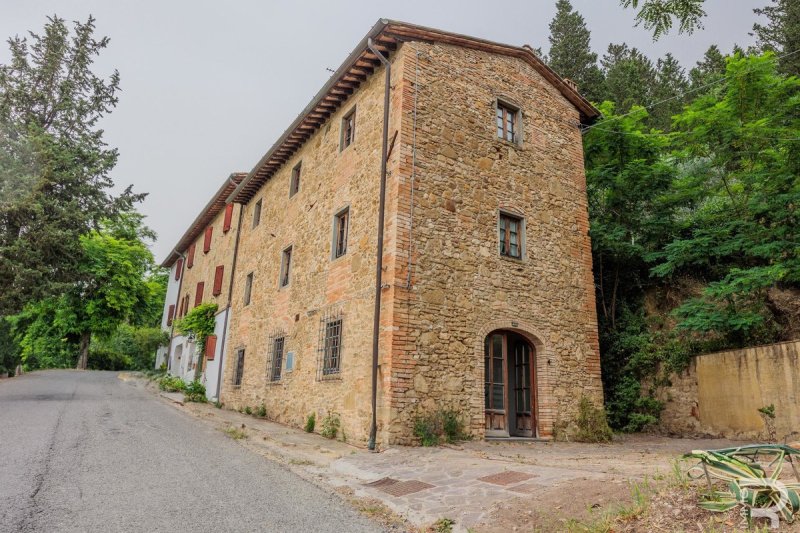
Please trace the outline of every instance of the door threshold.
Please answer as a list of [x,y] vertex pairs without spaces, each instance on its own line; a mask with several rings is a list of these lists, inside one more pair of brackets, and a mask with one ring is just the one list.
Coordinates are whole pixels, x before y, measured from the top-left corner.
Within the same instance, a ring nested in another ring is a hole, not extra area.
[[551,442],[552,438],[532,437],[506,436],[486,436],[483,440],[490,441],[513,442]]

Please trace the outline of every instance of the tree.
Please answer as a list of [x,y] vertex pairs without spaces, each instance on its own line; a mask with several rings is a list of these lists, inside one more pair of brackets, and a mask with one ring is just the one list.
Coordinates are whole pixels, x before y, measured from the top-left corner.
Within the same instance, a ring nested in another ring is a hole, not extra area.
[[590,33],[586,26],[583,16],[572,8],[569,0],[558,0],[556,4],[557,12],[550,24],[550,48],[548,56],[548,65],[560,75],[576,82],[580,90],[590,101],[598,101],[602,93],[602,74],[597,65],[597,54],[591,51],[590,44]]
[[650,124],[654,127],[667,132],[671,127],[672,117],[681,111],[688,98],[686,94],[690,86],[684,71],[677,60],[668,52],[664,58],[658,60],[655,69],[655,80],[652,95],[655,104],[650,113]]
[[716,45],[711,45],[705,53],[703,59],[697,62],[696,66],[690,70],[689,74],[690,88],[693,97],[697,97],[711,90],[708,86],[714,84],[725,76],[726,64],[725,56],[720,51]]
[[703,0],[620,0],[621,5],[626,8],[639,9],[636,18],[636,26],[643,24],[645,28],[653,32],[654,40],[669,32],[674,24],[674,18],[679,22],[679,33],[689,33],[702,28],[702,19],[706,14],[703,8]]
[[614,103],[615,112],[623,114],[627,112],[635,105],[647,107],[653,102],[652,92],[656,77],[652,63],[647,57],[635,48],[629,48],[626,43],[609,45],[608,50],[601,62],[605,79],[604,90],[604,99]]
[[109,192],[113,184],[109,174],[117,159],[117,151],[107,147],[97,123],[116,106],[119,76],[115,70],[107,80],[91,72],[94,60],[108,44],[108,38],[94,39],[94,19],[90,17],[86,23],[75,23],[72,34],[62,18],[49,17],[43,34],[29,33],[27,38],[15,37],[8,40],[12,60],[6,65],[0,65],[0,191],[3,195],[0,199],[0,316],[19,312],[27,303],[57,295],[71,287],[81,276],[81,237],[98,228],[101,221],[115,218],[121,212],[129,211],[143,196],[127,191],[115,198]]
[[771,5],[753,11],[758,15],[765,16],[769,21],[765,24],[754,23],[753,29],[758,45],[762,51],[773,51],[784,56],[778,59],[778,68],[780,72],[789,75],[800,76],[800,0],[771,0]]

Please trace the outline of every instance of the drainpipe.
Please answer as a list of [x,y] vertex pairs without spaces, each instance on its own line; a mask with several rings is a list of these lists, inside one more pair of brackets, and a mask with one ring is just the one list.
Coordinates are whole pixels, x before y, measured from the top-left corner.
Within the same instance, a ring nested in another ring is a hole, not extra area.
[[216,390],[216,401],[220,402],[221,381],[224,359],[227,330],[227,326],[232,306],[232,292],[234,284],[234,278],[241,230],[244,208],[244,204],[240,204],[240,211],[237,224],[236,236],[231,267],[228,296],[228,300],[223,328],[223,334],[220,349],[220,357],[218,363],[218,376]]
[[376,263],[375,296],[372,353],[372,382],[371,399],[372,415],[368,448],[374,451],[376,447],[377,423],[377,384],[379,357],[379,345],[382,275],[382,267],[384,231],[387,155],[388,145],[388,134],[389,106],[391,83],[391,65],[387,58],[373,46],[372,38],[368,38],[367,45],[371,52],[377,56],[383,64],[385,69],[384,109],[383,120],[380,190],[377,237]]
[[167,355],[167,363],[168,371],[171,371],[171,356],[172,350],[171,350],[174,337],[175,322],[177,321],[177,316],[179,309],[179,304],[181,297],[182,283],[183,283],[186,267],[186,263],[185,254],[177,252],[177,250],[173,248],[173,253],[177,253],[181,261],[181,269],[177,294],[172,323],[170,327],[170,340]]

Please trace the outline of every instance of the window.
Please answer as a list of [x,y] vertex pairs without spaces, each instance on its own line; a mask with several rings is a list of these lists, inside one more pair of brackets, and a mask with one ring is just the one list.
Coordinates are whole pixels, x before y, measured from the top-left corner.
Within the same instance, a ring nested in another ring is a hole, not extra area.
[[189,310],[190,300],[190,295],[187,293],[184,298],[183,317],[184,315],[185,317]]
[[229,202],[226,206],[224,215],[223,226],[223,233],[227,233],[231,229],[233,210],[234,204]]
[[175,305],[171,304],[168,309],[167,320],[167,326],[171,326],[172,324],[175,312]]
[[247,276],[246,279],[244,297],[244,305],[246,306],[250,304],[251,299],[251,295],[253,280],[254,273],[250,272]]
[[192,268],[194,263],[195,249],[196,247],[194,243],[189,246],[187,254],[187,268]]
[[280,380],[283,361],[285,338],[284,334],[279,334],[279,335],[271,337],[270,356],[268,359],[268,367],[267,369],[269,381],[274,382]]
[[339,375],[340,373],[342,338],[342,317],[325,321],[324,326],[323,354],[322,367],[322,377]]
[[499,220],[499,248],[501,256],[503,256],[520,259],[522,257],[524,228],[524,219],[519,217],[503,213],[500,213]]
[[176,281],[180,279],[183,266],[183,259],[179,257],[175,265],[175,271],[174,278]]
[[346,114],[342,120],[341,137],[340,150],[343,150],[352,144],[354,140],[355,130],[355,125],[356,111],[354,107],[350,112]]
[[288,246],[282,253],[280,278],[279,285],[281,287],[288,286],[290,281],[290,275],[292,252],[292,246]]
[[206,253],[210,252],[211,246],[212,237],[213,229],[213,225],[206,228],[204,237],[203,248],[203,252]]
[[349,224],[349,208],[346,208],[337,214],[334,218],[333,254],[334,259],[338,258],[346,254]]
[[239,348],[236,352],[233,386],[237,388],[241,386],[242,382],[244,366],[245,356],[245,348]]
[[217,341],[217,336],[213,334],[206,336],[205,347],[205,357],[206,361],[213,361],[215,358],[216,347]]
[[506,140],[514,143],[518,142],[518,126],[519,110],[498,100],[496,110],[497,134],[498,138]]
[[194,307],[195,307],[199,306],[202,302],[203,298],[204,286],[204,282],[198,282],[196,288],[195,303]]
[[212,295],[216,296],[220,295],[222,291],[223,278],[224,274],[224,265],[218,265],[215,270],[214,282],[213,286]]
[[260,222],[261,213],[262,205],[262,201],[261,199],[256,202],[254,206],[253,217],[252,227],[254,228],[258,226]]
[[302,166],[302,162],[300,162],[293,168],[292,172],[290,186],[289,196],[290,198],[299,192],[301,175]]

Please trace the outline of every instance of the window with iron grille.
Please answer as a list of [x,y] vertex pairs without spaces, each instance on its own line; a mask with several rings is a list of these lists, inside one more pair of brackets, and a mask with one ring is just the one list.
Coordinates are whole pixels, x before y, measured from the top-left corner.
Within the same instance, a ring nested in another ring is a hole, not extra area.
[[497,134],[498,138],[517,143],[519,139],[518,135],[519,109],[512,106],[501,101],[498,101],[496,107],[496,114]]
[[302,167],[302,162],[300,162],[293,168],[292,172],[290,186],[289,196],[291,197],[295,195],[299,191]]
[[251,273],[247,274],[244,292],[244,305],[246,306],[250,304],[254,272],[249,272]]
[[518,259],[522,258],[524,233],[524,219],[520,217],[515,216],[504,213],[500,213],[498,226],[499,232],[499,249],[501,256],[509,257]]
[[239,348],[236,352],[233,386],[236,387],[240,387],[242,383],[244,366],[245,356],[245,348]]
[[346,114],[342,120],[341,139],[341,145],[340,150],[343,150],[349,146],[354,142],[355,128],[356,111],[354,107],[350,112]]
[[290,276],[292,253],[292,245],[282,251],[281,268],[279,286],[282,287],[288,286],[290,281]]
[[347,245],[349,225],[349,208],[346,208],[338,213],[334,218],[333,258],[336,259],[346,254],[347,250]]
[[254,228],[258,226],[260,222],[261,213],[262,205],[262,201],[260,198],[254,205],[253,218],[252,227]]
[[275,382],[280,380],[283,362],[285,342],[285,334],[281,331],[270,336],[269,343],[270,341],[269,347],[270,351],[267,360],[267,366],[266,366],[268,381]]
[[343,313],[339,310],[334,310],[326,313],[320,318],[320,329],[318,379],[322,380],[327,379],[334,379],[340,377],[341,371],[341,364],[343,341]]

